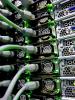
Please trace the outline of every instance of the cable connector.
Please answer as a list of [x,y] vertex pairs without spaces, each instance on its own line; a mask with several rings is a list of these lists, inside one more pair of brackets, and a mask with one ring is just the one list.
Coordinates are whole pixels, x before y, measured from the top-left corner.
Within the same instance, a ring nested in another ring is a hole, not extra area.
[[25,66],[26,70],[29,70],[31,72],[36,72],[39,68],[38,64],[28,64],[27,66],[26,64],[26,68]]
[[34,90],[38,88],[39,88],[40,85],[38,81],[33,81],[35,82],[28,82],[20,89],[16,95],[13,100],[18,100],[20,95],[26,90]]
[[34,29],[29,28],[25,28],[27,27],[23,28],[21,32],[22,32],[24,36],[31,36],[35,37],[36,35],[36,31],[32,30]]
[[27,64],[27,65],[21,68],[16,74],[12,80],[5,94],[1,99],[0,97],[0,100],[8,100],[8,99],[12,92],[15,86],[15,85],[21,74],[28,70],[31,72],[36,72],[39,68],[38,64]]
[[19,49],[25,51],[26,52],[33,53],[33,54],[37,53],[38,50],[37,47],[30,45],[28,45],[22,46],[18,45],[9,44],[7,45],[0,46],[0,51],[5,51],[12,50],[16,49],[17,51]]
[[4,86],[2,87],[8,87],[11,81],[9,80],[5,80],[7,81],[1,81],[0,83],[0,87]]
[[16,10],[21,16],[23,19],[23,20],[30,19],[28,20],[33,20],[35,17],[32,13],[26,10],[22,10],[16,7],[11,1],[12,0],[1,0],[4,5],[6,6],[10,5],[8,6],[12,7],[12,9]]
[[13,71],[14,70],[14,66],[12,65],[3,65],[1,66],[0,67],[0,71],[5,71],[6,72]]
[[14,57],[14,52],[10,51],[0,51],[0,56],[5,57]]
[[32,53],[35,54],[39,51],[38,50],[36,46],[28,45],[24,45],[26,46],[22,46],[24,51],[24,48],[28,53]]
[[24,10],[19,10],[19,14],[20,12],[22,19],[23,17],[23,20],[29,19],[30,20],[34,20],[35,19],[35,15],[33,15],[30,11]]
[[12,38],[8,36],[0,36],[0,42],[6,43],[10,42],[8,43],[12,43],[13,42],[13,38]]
[[25,84],[26,90],[32,90],[37,89],[40,85],[38,81],[33,81],[35,82],[28,82]]
[[0,13],[0,20],[2,20],[11,26],[19,31],[25,36],[35,36],[36,34],[36,33],[33,29],[29,28],[24,27],[26,28],[20,27],[8,19]]

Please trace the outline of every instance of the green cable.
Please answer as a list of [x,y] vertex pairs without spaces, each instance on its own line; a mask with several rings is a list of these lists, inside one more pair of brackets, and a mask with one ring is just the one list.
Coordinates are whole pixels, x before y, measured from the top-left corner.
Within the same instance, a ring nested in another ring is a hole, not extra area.
[[23,20],[31,19],[29,20],[34,19],[35,19],[35,16],[30,12],[26,10],[22,10],[15,6],[11,1],[12,0],[2,0],[2,2],[5,6],[9,6],[13,9],[17,11],[21,16]]
[[22,33],[23,33],[24,36],[32,36],[36,35],[36,33],[33,29],[29,28],[24,27],[26,28],[19,27],[19,26],[15,24],[4,16],[0,13],[0,20],[1,20],[12,26],[12,27],[16,29]]
[[12,44],[10,44],[6,45],[0,46],[0,53],[1,51],[5,51],[18,50],[22,50],[26,52],[32,53],[36,54],[34,53],[37,53],[37,47],[36,47],[32,45],[24,45],[22,46],[18,45],[14,44],[16,45]]
[[18,45],[3,45],[5,46],[0,46],[0,51],[6,51],[14,49],[23,49],[23,47]]
[[8,6],[13,7],[11,8],[17,11],[21,11],[10,1],[12,0],[1,0],[4,5],[4,6]]
[[20,31],[22,31],[22,28],[15,24],[4,16],[0,13],[0,20],[2,20],[13,27],[14,28]]

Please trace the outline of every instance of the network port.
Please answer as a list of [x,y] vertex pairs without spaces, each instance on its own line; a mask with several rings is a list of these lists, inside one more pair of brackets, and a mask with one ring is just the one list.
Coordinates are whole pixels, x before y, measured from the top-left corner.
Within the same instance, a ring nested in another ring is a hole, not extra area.
[[52,55],[58,55],[58,51],[57,47],[56,42],[52,43],[49,43],[49,41],[42,43],[39,45],[40,49],[40,55],[46,55],[47,57],[47,54]]
[[57,39],[61,39],[70,38],[75,36],[75,18],[73,16],[72,18],[66,19],[59,22],[58,23],[56,30],[57,35]]
[[62,56],[66,56],[75,55],[75,48],[72,44],[71,46],[67,46],[59,49],[59,55]]
[[59,46],[58,44],[59,48],[61,48],[67,46],[75,45],[75,39],[73,38],[71,38],[69,39],[60,40],[59,42]]
[[69,97],[75,97],[75,80],[73,79],[63,79],[61,83],[62,92],[62,96]]
[[[60,83],[61,83],[59,78],[53,77],[50,78],[46,76],[45,77],[40,75],[39,77],[42,79],[41,84],[42,88],[41,86],[40,90],[33,91],[35,92],[33,93],[39,95],[40,94],[52,96],[60,93],[61,89],[60,91]],[[36,80],[38,78],[37,76]]]
[[48,27],[47,23],[46,25],[42,25],[39,27],[38,28],[37,35],[39,39],[39,42],[41,39],[41,42],[46,41],[50,39],[55,39],[56,38],[56,34],[54,28],[52,28]]
[[70,57],[70,58],[65,59],[65,58],[62,60],[60,60],[60,76],[63,77],[70,77],[75,76],[75,58]]
[[65,66],[60,66],[60,74],[62,77],[66,77],[67,75],[67,77],[71,76],[75,76],[75,65],[66,65],[68,66],[63,65]]
[[59,62],[58,58],[52,58],[54,59],[47,58],[42,59],[40,60],[39,58],[36,62],[36,60],[34,61],[30,61],[30,64],[32,62],[38,64],[39,66],[39,70],[35,73],[38,75],[57,75],[58,77],[59,73],[59,69],[58,65],[59,67]]
[[65,0],[67,2],[61,2],[61,3],[56,5],[55,15],[55,19],[61,18],[65,16],[69,16],[69,15],[74,13],[75,11],[75,1],[73,0],[72,1],[68,0],[69,1]]

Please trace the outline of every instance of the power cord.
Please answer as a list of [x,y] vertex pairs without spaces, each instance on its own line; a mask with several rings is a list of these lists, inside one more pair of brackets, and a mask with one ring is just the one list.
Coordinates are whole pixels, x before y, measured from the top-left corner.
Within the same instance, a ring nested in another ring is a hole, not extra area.
[[38,70],[38,64],[29,64],[25,66],[20,69],[16,74],[12,80],[5,94],[1,99],[0,97],[0,100],[8,100],[8,99],[10,96],[12,92],[17,81],[21,75],[23,73],[28,70],[31,72],[34,72]]
[[8,87],[11,81],[9,80],[4,80],[6,81],[1,81],[0,83],[0,87]]
[[37,81],[32,82],[34,81],[30,82],[27,82],[17,93],[13,99],[14,100],[18,100],[21,94],[26,90],[34,90],[38,88],[39,88],[39,82]]
[[2,20],[8,24],[22,33],[23,33],[24,36],[36,36],[36,31],[34,31],[34,30],[30,28],[26,28],[25,26],[25,28],[19,27],[19,26],[15,24],[4,16],[0,13],[0,20]]
[[6,45],[0,46],[0,52],[3,51],[16,50],[20,49],[21,50],[31,53],[35,53],[33,54],[37,53],[38,49],[37,51],[37,47],[30,45],[21,46],[19,45],[10,44]]
[[12,9],[16,10],[21,16],[23,19],[24,20],[28,20],[26,19],[33,20],[35,19],[35,16],[30,12],[26,10],[22,10],[16,7],[11,1],[12,0],[1,0],[4,5],[4,6],[8,6],[8,4],[11,8],[12,6]]

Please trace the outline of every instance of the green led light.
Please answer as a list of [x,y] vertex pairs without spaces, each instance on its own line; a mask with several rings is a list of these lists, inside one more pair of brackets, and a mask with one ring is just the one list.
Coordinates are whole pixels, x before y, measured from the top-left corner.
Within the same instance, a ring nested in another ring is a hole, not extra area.
[[55,21],[51,21],[51,25],[54,26],[55,25]]
[[55,64],[58,64],[58,61],[54,61]]
[[24,21],[24,27],[27,27],[28,29],[29,25],[28,21]]
[[54,9],[54,5],[52,4],[47,4],[47,11],[49,12],[53,12]]
[[28,94],[28,98],[31,98],[31,95]]
[[60,91],[60,89],[58,89],[57,88],[56,93],[59,93]]
[[29,53],[27,51],[26,56],[25,58],[27,59],[30,59],[31,57]]
[[26,70],[25,74],[30,75],[31,75],[31,72],[28,70]]
[[56,40],[58,39],[50,37],[50,39],[49,37],[50,43],[54,43],[58,41]]
[[59,60],[56,58],[57,59],[53,59],[53,63],[58,64],[59,64]]
[[32,92],[31,90],[27,95],[30,100],[32,93]]
[[57,69],[56,68],[55,73],[59,73],[59,69]]
[[60,83],[60,80],[56,80],[57,83]]
[[29,78],[25,79],[28,81],[26,82],[30,82],[30,79]]
[[48,27],[52,28],[50,27],[55,26],[55,21],[53,20],[52,22],[49,18],[48,23]]
[[30,43],[30,41],[28,37],[25,37],[25,43],[28,44]]
[[30,82],[30,75],[25,78],[26,82]]

